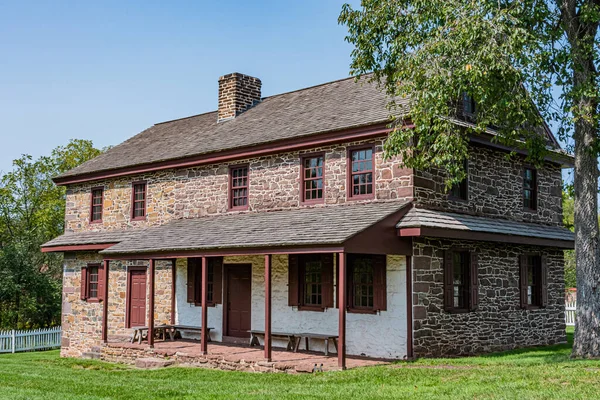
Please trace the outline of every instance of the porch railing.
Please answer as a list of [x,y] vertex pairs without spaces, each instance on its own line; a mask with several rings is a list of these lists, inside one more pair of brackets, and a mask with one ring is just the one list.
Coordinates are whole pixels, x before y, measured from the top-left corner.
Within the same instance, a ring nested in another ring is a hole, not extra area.
[[12,353],[25,351],[46,350],[60,347],[61,343],[61,327],[52,327],[54,328],[31,330],[20,330],[0,331],[0,353]]

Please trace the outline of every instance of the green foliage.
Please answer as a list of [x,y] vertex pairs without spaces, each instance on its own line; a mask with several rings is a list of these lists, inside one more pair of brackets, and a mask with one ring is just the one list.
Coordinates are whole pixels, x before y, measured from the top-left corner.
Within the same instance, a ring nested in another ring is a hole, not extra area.
[[155,371],[143,370],[92,360],[60,359],[57,351],[0,355],[0,398],[13,399],[171,399],[196,399],[211,398],[234,399],[493,399],[551,399],[596,398],[600,386],[598,361],[570,360],[570,344],[520,350],[483,356],[454,359],[420,360],[411,363],[401,362],[389,365],[315,374],[292,375],[288,374],[262,374],[194,368],[171,367]]
[[[406,166],[422,169],[436,167],[448,171],[449,184],[464,179],[463,161],[467,156],[468,135],[485,132],[492,125],[498,134],[493,139],[514,148],[527,148],[529,161],[539,163],[547,153],[544,136],[539,134],[544,127],[542,116],[559,122],[558,132],[565,141],[572,132],[574,119],[585,118],[598,122],[597,109],[580,110],[573,105],[580,95],[598,96],[598,81],[592,82],[584,88],[573,86],[571,69],[575,55],[561,24],[561,13],[555,2],[535,0],[515,1],[480,0],[362,0],[360,10],[345,4],[338,20],[348,28],[347,41],[353,44],[351,70],[354,75],[373,72],[368,78],[378,81],[393,98],[408,98],[408,107],[399,107],[393,100],[390,105],[396,118],[395,127],[386,144],[387,156],[401,155]],[[455,123],[462,118],[460,100],[464,92],[473,97],[477,105],[476,121],[460,128]],[[599,5],[590,4],[580,11],[589,19],[598,20]],[[553,98],[553,85],[559,85],[564,90],[558,99]],[[596,57],[598,51],[596,42],[589,49]]]
[[53,150],[50,156],[45,156],[35,160],[29,155],[24,155],[13,162],[13,170],[0,177],[0,282],[0,329],[21,328],[32,328],[60,324],[62,265],[62,256],[55,254],[45,254],[40,251],[41,244],[63,233],[64,228],[65,188],[55,186],[50,178],[72,168],[77,165],[98,155],[101,151],[94,148],[91,141],[83,140],[73,140],[66,146],[60,146]]

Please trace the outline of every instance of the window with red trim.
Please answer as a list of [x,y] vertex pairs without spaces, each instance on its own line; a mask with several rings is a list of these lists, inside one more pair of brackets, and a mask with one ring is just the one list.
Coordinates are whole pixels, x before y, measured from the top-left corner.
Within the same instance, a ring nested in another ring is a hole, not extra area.
[[324,195],[323,185],[324,167],[324,158],[322,154],[317,156],[308,156],[302,158],[302,193],[304,202],[322,202]]
[[386,255],[348,254],[348,269],[347,282],[348,304],[349,312],[361,312],[372,313],[387,310]]
[[104,282],[104,268],[102,264],[88,264],[81,268],[81,300],[92,302],[97,302],[103,300]]
[[230,209],[246,209],[248,206],[248,166],[240,166],[230,168]]
[[141,219],[145,218],[146,214],[146,183],[134,183],[133,186],[133,193],[132,216],[133,219]]
[[350,193],[350,197],[356,198],[365,197],[372,197],[374,194],[374,186],[373,175],[374,171],[373,156],[374,155],[373,148],[370,146],[365,148],[355,149],[350,152],[350,180],[349,185]]
[[91,194],[91,222],[102,222],[103,204],[103,188],[95,188],[97,189],[92,189]]
[[99,270],[98,266],[88,266],[88,299],[98,299],[98,288],[99,274]]

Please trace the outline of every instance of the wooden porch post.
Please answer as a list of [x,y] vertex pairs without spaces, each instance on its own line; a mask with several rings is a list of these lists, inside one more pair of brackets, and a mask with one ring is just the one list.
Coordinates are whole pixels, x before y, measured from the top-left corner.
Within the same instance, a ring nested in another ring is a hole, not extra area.
[[201,354],[206,355],[207,353],[207,324],[208,303],[207,299],[208,285],[208,272],[207,257],[202,257],[202,288],[201,293],[202,299],[201,304],[202,304],[201,339]]
[[339,336],[337,353],[338,351],[338,367],[342,369],[346,369],[346,309],[347,303],[346,280],[347,276],[346,271],[346,256],[345,252],[338,253],[339,260],[338,289],[338,296],[339,302],[338,306],[339,310]]
[[175,322],[176,310],[176,258],[172,259],[172,282],[171,303],[171,316],[170,321],[171,325],[175,325],[176,321]]
[[103,304],[102,309],[103,307],[102,322],[102,342],[107,344],[108,328],[107,330],[108,316],[108,306],[109,284],[109,260],[104,260],[104,284],[103,291],[104,289],[103,298]]
[[271,347],[272,343],[271,336],[271,294],[271,279],[272,255],[268,254],[269,255],[265,255],[265,323],[264,346],[264,356],[267,361],[272,361],[272,354]]
[[148,321],[148,343],[151,348],[154,347],[154,320],[155,298],[155,260],[150,258],[149,263],[149,283],[150,289],[149,298]]

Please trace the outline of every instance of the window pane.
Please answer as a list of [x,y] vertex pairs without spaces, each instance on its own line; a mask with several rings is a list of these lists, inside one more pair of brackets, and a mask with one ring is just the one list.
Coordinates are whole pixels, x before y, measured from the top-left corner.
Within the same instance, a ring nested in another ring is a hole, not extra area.
[[358,257],[354,259],[351,267],[353,275],[353,302],[352,306],[356,308],[372,308],[374,304],[373,270],[372,262],[372,258],[368,257]]

